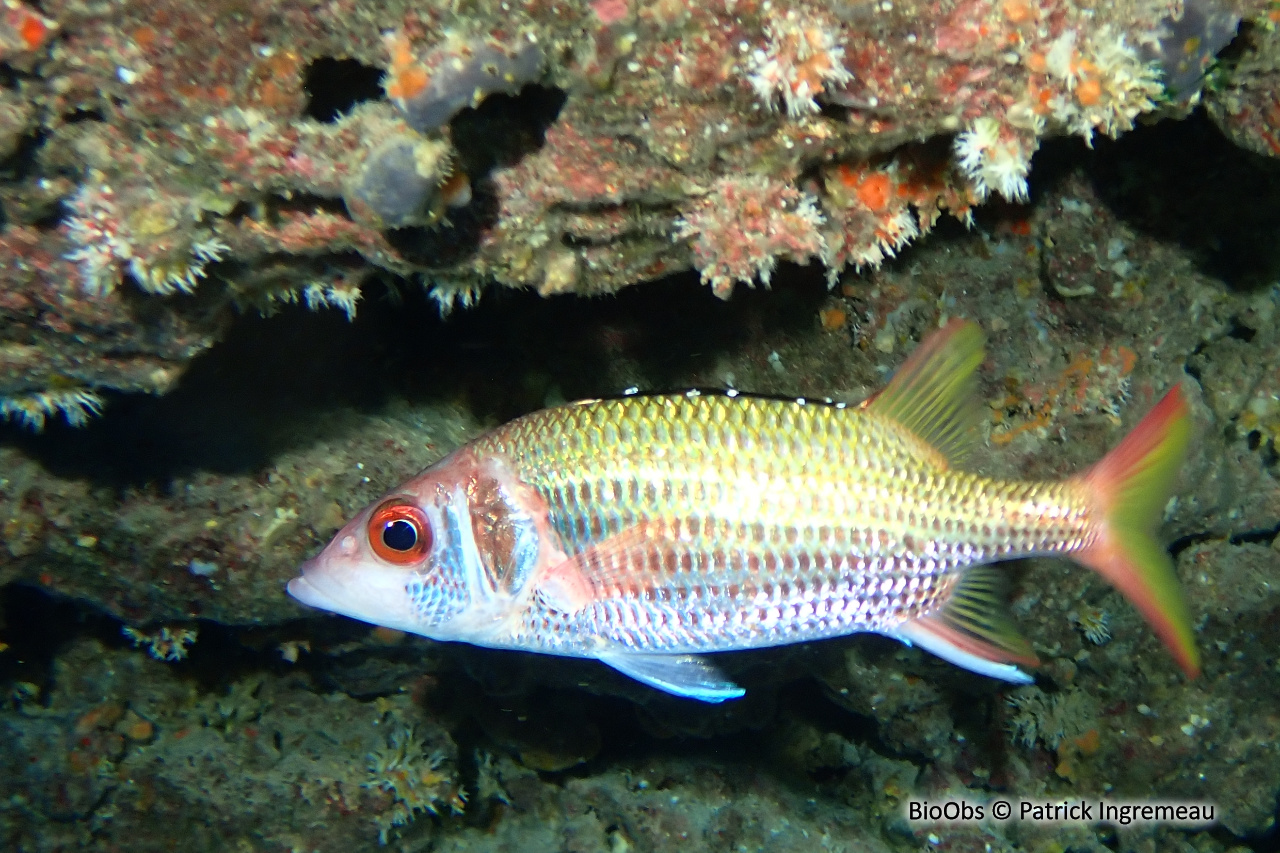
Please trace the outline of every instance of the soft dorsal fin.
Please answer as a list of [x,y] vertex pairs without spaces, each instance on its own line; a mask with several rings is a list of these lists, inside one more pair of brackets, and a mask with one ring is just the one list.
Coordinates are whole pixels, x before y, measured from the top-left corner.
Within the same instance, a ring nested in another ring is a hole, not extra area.
[[980,410],[976,389],[975,371],[984,359],[984,337],[979,327],[970,321],[954,319],[921,343],[896,372],[886,387],[862,404],[866,410],[897,422],[936,449],[952,464],[962,461],[977,441],[977,424]]

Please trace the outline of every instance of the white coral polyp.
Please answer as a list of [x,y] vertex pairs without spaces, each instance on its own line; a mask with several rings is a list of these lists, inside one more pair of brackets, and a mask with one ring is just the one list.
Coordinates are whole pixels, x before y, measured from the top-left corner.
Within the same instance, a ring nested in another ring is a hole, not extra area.
[[748,80],[757,96],[772,110],[780,97],[789,117],[798,118],[820,111],[816,98],[829,85],[843,85],[853,80],[853,75],[843,66],[844,48],[838,44],[834,35],[819,20],[803,17],[791,9],[785,15],[775,16],[764,28],[769,41],[765,49],[757,49],[750,54]]
[[12,397],[0,397],[0,419],[16,420],[25,427],[35,432],[41,431],[49,417],[60,414],[71,427],[82,427],[87,425],[91,418],[101,414],[105,401],[97,394],[86,387],[60,390],[51,390]]
[[1026,178],[1030,169],[1031,157],[1037,147],[1034,135],[1025,135],[1012,128],[1005,128],[995,119],[983,117],[976,120],[970,130],[963,132],[956,137],[953,148],[957,164],[969,180],[980,200],[984,200],[993,189],[1010,202],[1025,203],[1030,197]]
[[1091,145],[1094,132],[1099,130],[1113,137],[1132,129],[1138,116],[1154,109],[1164,90],[1158,65],[1144,60],[1127,41],[1123,33],[1108,24],[1091,35],[1086,43],[1077,46],[1077,33],[1067,30],[1054,41],[1046,56],[1047,71],[1054,77],[1062,81],[1068,93],[1075,93],[1083,80],[1094,80],[1098,85],[1098,95],[1085,105],[1078,98],[1058,94],[1049,102],[1054,122],[1081,136]]

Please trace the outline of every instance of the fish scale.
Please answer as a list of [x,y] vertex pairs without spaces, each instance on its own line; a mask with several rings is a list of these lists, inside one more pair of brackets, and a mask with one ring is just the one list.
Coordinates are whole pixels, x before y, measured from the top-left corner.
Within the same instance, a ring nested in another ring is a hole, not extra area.
[[[547,500],[551,523],[572,555],[583,554],[644,518],[652,528],[646,546],[613,554],[607,564],[591,563],[594,600],[577,629],[646,650],[693,652],[704,650],[710,630],[741,648],[815,639],[862,630],[884,630],[934,608],[951,591],[955,569],[993,559],[1069,550],[1088,544],[1089,508],[1085,495],[1063,483],[1002,482],[939,468],[937,454],[899,426],[863,409],[744,396],[674,395],[590,402],[538,412],[482,437],[476,449],[509,458],[518,476]],[[707,627],[703,610],[742,616]]]
[[441,640],[597,659],[634,678],[676,695],[717,703],[744,693],[704,655],[872,631],[914,644],[978,673],[1025,684],[1036,656],[1003,613],[998,571],[986,563],[1033,554],[1062,554],[1100,573],[1137,605],[1189,675],[1199,671],[1193,631],[1170,558],[1153,537],[1190,436],[1187,404],[1175,386],[1113,451],[1088,470],[1059,483],[996,480],[965,471],[963,461],[978,436],[974,371],[983,361],[982,333],[972,323],[953,321],[922,343],[881,392],[858,407],[722,393],[654,396],[588,401],[525,415],[465,445],[359,513],[288,586],[306,604]]

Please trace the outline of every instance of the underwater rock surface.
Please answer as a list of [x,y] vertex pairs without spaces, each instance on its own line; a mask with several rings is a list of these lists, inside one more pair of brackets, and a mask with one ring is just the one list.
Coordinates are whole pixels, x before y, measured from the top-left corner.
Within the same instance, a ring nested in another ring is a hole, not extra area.
[[965,222],[990,198],[1025,202],[1032,157],[1046,139],[1116,137],[1153,118],[1186,116],[1203,94],[1215,118],[1245,147],[1275,155],[1273,11],[1263,0],[1079,4],[1070,0],[920,3],[567,0],[351,3],[331,8],[293,0],[258,1],[230,15],[188,0],[129,0],[103,8],[62,0],[37,5],[11,0],[0,23],[0,58],[11,71],[0,89],[0,156],[7,157],[0,250],[0,309],[6,325],[0,375],[0,414],[38,428],[50,417],[80,422],[96,414],[107,391],[166,393],[193,359],[219,339],[235,309],[270,310],[292,302],[354,315],[367,286],[388,275],[427,289],[442,307],[472,304],[486,287],[532,288],[542,293],[602,294],[693,267],[720,296],[769,277],[779,261],[821,264],[832,270],[874,268],[937,226],[944,213]]
[[[1085,157],[1066,143],[1050,148],[1032,205],[980,213],[975,232],[956,230],[830,292],[819,274],[784,267],[775,288],[720,301],[686,280],[648,286],[604,304],[509,296],[439,321],[418,295],[386,293],[353,323],[295,308],[269,319],[244,318],[174,393],[161,399],[121,397],[88,429],[8,430],[3,448],[5,610],[0,665],[7,691],[0,824],[16,850],[41,850],[122,838],[140,849],[163,849],[198,836],[213,850],[247,837],[257,847],[331,850],[384,842],[407,849],[813,849],[913,849],[981,844],[1011,850],[1270,849],[1280,776],[1274,733],[1277,566],[1276,412],[1275,258],[1264,234],[1276,206],[1249,207],[1224,186],[1252,195],[1275,179],[1274,163],[1241,158],[1204,120],[1147,129]],[[944,315],[976,318],[991,338],[981,377],[987,412],[977,469],[997,475],[1062,476],[1099,458],[1174,380],[1184,383],[1198,432],[1164,528],[1190,601],[1205,673],[1187,682],[1133,609],[1093,574],[1052,559],[1011,565],[1013,613],[1044,663],[1033,686],[1017,688],[981,678],[888,640],[864,637],[727,657],[724,665],[748,696],[710,709],[661,695],[592,663],[441,645],[299,611],[281,585],[361,505],[493,422],[554,400],[639,389],[730,386],[788,395],[861,400]],[[1218,825],[1209,831],[1148,824],[1116,829],[1082,824],[910,824],[904,809],[909,799],[986,801],[993,797],[1179,799],[1215,803]],[[1181,171],[1186,159],[1211,166],[1214,182]]]
[[[0,789],[0,845],[6,849],[263,850],[774,850],[1277,850],[1280,561],[1279,197],[1274,9],[1261,3],[791,2],[259,3],[228,6],[137,0],[110,5],[10,0],[0,14],[0,414]],[[1097,576],[1060,560],[1010,564],[1013,614],[1043,662],[1033,686],[997,684],[880,637],[859,637],[724,658],[747,697],[711,709],[657,694],[596,664],[438,644],[301,610],[282,586],[361,506],[496,422],[562,399],[700,387],[855,401],[876,390],[923,335],[951,316],[975,320],[990,339],[981,380],[984,446],[970,464],[991,476],[1062,477],[1096,461],[1176,381],[1189,397],[1197,435],[1162,530],[1189,598],[1205,671],[1187,682],[1134,610]],[[1216,826],[908,822],[909,800],[985,802],[1004,798],[1212,801]]]

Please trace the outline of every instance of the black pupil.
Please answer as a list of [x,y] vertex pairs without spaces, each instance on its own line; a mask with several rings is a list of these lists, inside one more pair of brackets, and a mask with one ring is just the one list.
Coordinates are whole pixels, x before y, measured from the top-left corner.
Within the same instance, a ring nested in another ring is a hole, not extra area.
[[406,552],[412,550],[418,542],[418,532],[416,526],[408,520],[402,519],[395,519],[385,523],[382,532],[382,542],[389,549],[400,552]]

